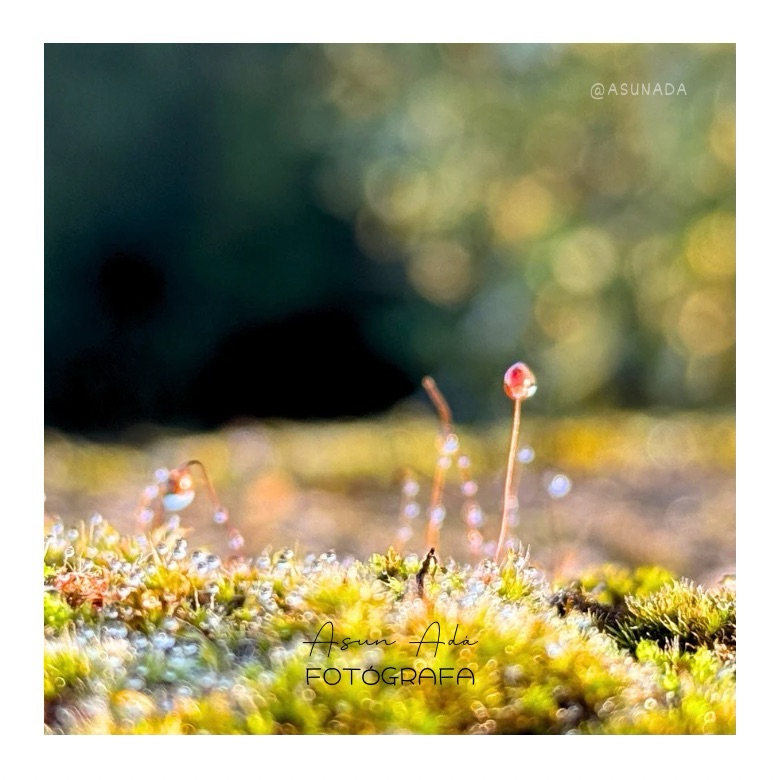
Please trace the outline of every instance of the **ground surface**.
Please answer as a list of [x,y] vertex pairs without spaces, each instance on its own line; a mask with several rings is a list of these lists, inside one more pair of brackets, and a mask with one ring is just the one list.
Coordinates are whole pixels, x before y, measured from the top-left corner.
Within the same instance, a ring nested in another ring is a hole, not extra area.
[[[424,522],[435,460],[436,419],[389,419],[328,425],[257,424],[238,426],[208,435],[173,434],[167,430],[146,438],[141,446],[87,443],[48,432],[46,440],[45,486],[47,515],[72,525],[98,511],[122,532],[132,533],[140,493],[158,467],[171,468],[195,456],[205,462],[221,497],[247,541],[246,552],[257,554],[268,544],[293,548],[301,555],[333,548],[340,556],[353,555],[363,558],[392,544],[418,554],[425,553]],[[527,414],[520,443],[534,449],[534,460],[520,466],[518,493],[520,523],[514,532],[531,550],[532,559],[550,573],[575,576],[583,568],[606,560],[633,566],[653,563],[707,585],[735,571],[735,429],[733,417],[685,415],[666,417],[622,415],[554,421],[541,420]],[[461,432],[461,450],[470,456],[485,522],[481,530],[486,540],[498,538],[508,431],[500,427]],[[467,542],[457,469],[450,469],[443,497],[448,516],[442,528],[441,553],[463,561],[475,561]],[[192,529],[191,539],[220,553],[228,552],[225,533],[211,522],[213,511],[202,482],[192,505],[181,513],[182,523]],[[398,535],[402,480],[407,468],[419,484],[420,516],[410,522],[413,536],[404,542]],[[565,474],[571,481],[571,492],[555,501],[547,490],[556,474]]]

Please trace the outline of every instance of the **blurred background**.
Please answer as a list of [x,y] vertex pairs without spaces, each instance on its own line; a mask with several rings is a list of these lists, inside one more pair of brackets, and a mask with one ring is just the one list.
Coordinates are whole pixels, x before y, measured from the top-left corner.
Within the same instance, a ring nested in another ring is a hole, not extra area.
[[[155,469],[198,456],[208,465],[253,553],[268,543],[362,555],[393,543],[420,552],[438,427],[419,380],[432,374],[449,401],[478,481],[484,543],[495,537],[511,408],[500,384],[506,366],[521,359],[535,370],[540,391],[525,407],[522,438],[527,451],[519,491],[521,523],[516,532],[543,564],[568,571],[601,559],[664,564],[685,575],[708,579],[734,569],[735,224],[735,49],[733,45],[49,45],[45,49],[45,393],[47,514],[72,524],[98,510],[123,530],[131,529],[139,494]],[[455,467],[445,501],[444,550],[469,556]],[[182,518],[206,544],[224,544],[199,497]],[[631,95],[630,89],[658,83],[674,85],[674,95]],[[595,82],[628,86],[629,93],[590,97]],[[404,479],[420,485],[418,495],[401,497]]]

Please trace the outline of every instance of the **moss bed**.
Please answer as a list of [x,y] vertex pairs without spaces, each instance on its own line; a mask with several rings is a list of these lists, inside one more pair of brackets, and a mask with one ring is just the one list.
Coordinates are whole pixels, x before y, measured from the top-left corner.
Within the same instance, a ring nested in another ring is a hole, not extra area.
[[44,720],[46,733],[350,733],[460,734],[465,733],[736,733],[736,585],[732,578],[708,590],[656,568],[626,569],[609,565],[587,572],[575,583],[551,583],[521,555],[511,552],[500,567],[490,559],[473,566],[388,552],[364,560],[338,559],[334,552],[298,557],[289,550],[267,550],[255,558],[238,557],[225,561],[203,550],[190,550],[181,532],[161,529],[145,537],[122,536],[98,516],[78,529],[51,528],[45,539],[44,598]]

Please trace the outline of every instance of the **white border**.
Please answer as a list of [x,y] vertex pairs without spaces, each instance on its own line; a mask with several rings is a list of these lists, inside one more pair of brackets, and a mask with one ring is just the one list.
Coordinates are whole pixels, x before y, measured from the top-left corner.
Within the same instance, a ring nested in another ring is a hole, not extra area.
[[[6,17],[2,64],[4,90],[3,171],[4,283],[0,289],[4,357],[2,418],[5,440],[6,543],[2,582],[4,586],[2,725],[6,760],[63,777],[103,772],[113,778],[130,777],[241,772],[253,776],[275,771],[275,756],[291,771],[399,777],[411,773],[478,777],[486,774],[571,773],[571,777],[596,777],[612,771],[642,777],[724,774],[736,770],[737,749],[750,741],[754,758],[774,724],[773,676],[767,679],[767,634],[759,626],[774,619],[777,584],[763,588],[764,572],[775,573],[777,549],[776,381],[769,371],[775,364],[777,266],[776,129],[768,119],[777,99],[769,74],[775,74],[774,43],[748,37],[767,25],[758,17],[744,20],[744,27],[710,3],[695,10],[672,1],[640,7],[619,2],[569,4],[530,8],[530,4],[482,2],[455,17],[452,3],[432,5],[406,1],[384,6],[362,3],[281,4],[148,2],[129,3],[80,2],[16,5],[15,16]],[[123,748],[112,741],[47,740],[38,750],[29,750],[28,736],[40,734],[40,510],[43,464],[40,419],[43,407],[42,190],[43,42],[204,41],[590,41],[674,42],[725,41],[738,39],[738,350],[738,516],[741,659],[739,736],[711,741],[657,737],[651,742],[622,737],[606,746],[592,741],[541,745],[538,740],[489,740],[394,738],[393,742],[325,737],[300,745],[271,739],[181,745],[149,740]]]

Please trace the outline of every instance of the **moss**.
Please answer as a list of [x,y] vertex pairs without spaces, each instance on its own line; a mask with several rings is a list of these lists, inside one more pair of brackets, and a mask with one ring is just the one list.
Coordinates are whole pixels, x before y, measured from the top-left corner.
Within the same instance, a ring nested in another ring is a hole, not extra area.
[[56,593],[44,591],[44,627],[49,629],[60,630],[64,628],[73,618],[74,610]]
[[59,643],[55,645],[46,644],[44,655],[44,701],[49,702],[61,697],[70,689],[74,689],[88,677],[91,671],[91,665],[87,656],[79,647]]
[[626,568],[612,564],[606,564],[586,571],[575,585],[601,603],[611,606],[619,606],[623,604],[627,596],[645,597],[674,582],[674,576],[664,568],[653,566],[641,566],[632,571]]
[[[656,569],[599,568],[554,594],[543,575],[512,554],[500,569],[488,560],[474,566],[428,563],[422,597],[416,581],[424,565],[414,557],[401,558],[391,549],[364,562],[339,563],[332,555],[302,559],[282,549],[261,562],[238,559],[207,568],[191,555],[175,561],[107,531],[66,560],[48,556],[44,582],[74,585],[73,599],[91,582],[106,582],[102,599],[69,603],[64,592],[49,590],[44,593],[46,723],[57,733],[107,733],[732,733],[735,729],[736,601],[733,586],[706,590]],[[325,625],[324,642],[332,630],[333,646],[310,644]],[[441,646],[412,645],[423,637],[441,640]],[[453,678],[459,669],[474,673],[459,682]],[[378,683],[368,669],[388,670]],[[307,669],[319,670],[315,678],[307,680]],[[414,683],[398,677],[414,673]]]

